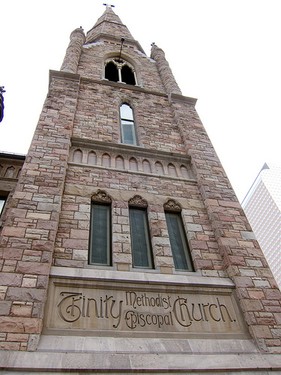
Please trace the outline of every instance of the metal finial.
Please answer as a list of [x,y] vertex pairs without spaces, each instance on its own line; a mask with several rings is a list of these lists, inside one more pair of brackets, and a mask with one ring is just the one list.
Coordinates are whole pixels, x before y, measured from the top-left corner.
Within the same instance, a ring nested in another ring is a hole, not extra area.
[[0,123],[3,119],[4,115],[4,98],[2,94],[6,92],[4,89],[4,86],[0,86]]
[[118,62],[121,62],[121,56],[123,44],[125,40],[124,36],[123,38],[122,36],[121,41],[120,51],[119,55]]

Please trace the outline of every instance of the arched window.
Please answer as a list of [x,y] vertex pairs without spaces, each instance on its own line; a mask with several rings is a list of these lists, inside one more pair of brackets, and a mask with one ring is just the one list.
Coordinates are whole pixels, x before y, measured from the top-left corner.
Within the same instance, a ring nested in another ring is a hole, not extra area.
[[127,62],[122,59],[116,58],[106,61],[105,66],[105,72],[104,77],[110,81],[116,82],[120,82],[132,85],[136,85],[136,77],[135,72],[132,66]]
[[115,63],[111,61],[107,63],[105,67],[105,78],[111,81],[118,82],[119,80],[119,78],[117,66],[118,65],[114,64]]
[[89,250],[89,264],[102,265],[111,265],[111,203],[112,201],[110,196],[104,191],[100,190],[92,196],[91,211],[90,233]]
[[136,84],[135,80],[135,76],[133,71],[132,70],[129,66],[125,64],[125,65],[122,66],[121,71],[122,82],[126,83],[127,84],[134,85]]
[[120,112],[121,132],[121,142],[125,144],[130,144],[135,145],[137,144],[135,126],[133,112],[132,108],[126,103],[123,103],[120,107]]
[[129,208],[130,230],[132,251],[133,267],[138,268],[154,268],[152,253],[152,248],[151,244],[149,227],[147,213],[147,209],[148,203],[141,196],[137,195],[129,200]]
[[194,270],[190,252],[182,219],[181,212],[181,206],[177,202],[172,199],[165,203],[164,207],[167,226],[171,248],[175,267],[176,270],[183,271],[192,271]]
[[4,206],[6,202],[7,198],[6,196],[0,196],[0,218],[3,211],[4,207]]

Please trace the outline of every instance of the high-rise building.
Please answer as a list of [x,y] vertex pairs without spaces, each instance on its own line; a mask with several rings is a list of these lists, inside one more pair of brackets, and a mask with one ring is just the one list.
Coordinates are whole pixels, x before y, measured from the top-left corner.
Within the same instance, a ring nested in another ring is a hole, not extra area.
[[281,370],[281,295],[261,250],[195,109],[196,100],[182,94],[161,48],[153,44],[149,58],[109,5],[87,35],[81,28],[74,30],[60,71],[51,71],[49,89],[31,144],[20,173],[15,166],[7,172],[12,160],[1,159],[1,188],[6,201],[1,217],[1,284],[0,319],[1,343],[0,368],[7,373],[115,373],[193,373],[228,374],[232,372],[263,374]]
[[258,241],[263,251],[280,289],[281,287],[281,167],[276,165],[264,164],[264,165],[244,199],[242,205]]

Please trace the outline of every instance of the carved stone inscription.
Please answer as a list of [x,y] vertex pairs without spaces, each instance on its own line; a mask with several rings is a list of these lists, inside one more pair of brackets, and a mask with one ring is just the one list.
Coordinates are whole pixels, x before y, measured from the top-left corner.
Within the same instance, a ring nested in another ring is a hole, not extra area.
[[152,291],[146,290],[122,289],[95,288],[71,286],[63,286],[56,283],[48,305],[46,328],[57,329],[68,329],[94,331],[117,331],[166,333],[171,332],[183,334],[194,333],[206,334],[211,333],[243,333],[244,329],[240,322],[237,309],[230,293],[214,293],[206,292],[194,293],[194,290],[185,292],[172,290],[163,292]]

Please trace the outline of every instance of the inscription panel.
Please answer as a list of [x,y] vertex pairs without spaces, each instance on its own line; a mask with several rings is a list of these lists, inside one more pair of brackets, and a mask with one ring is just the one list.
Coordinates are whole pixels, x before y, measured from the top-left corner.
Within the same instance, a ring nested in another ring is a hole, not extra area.
[[46,312],[45,326],[47,330],[82,331],[88,335],[112,335],[115,331],[117,335],[141,335],[164,336],[172,333],[176,335],[185,336],[196,334],[205,335],[223,335],[227,334],[243,336],[246,332],[235,301],[232,295],[232,289],[227,288],[177,287],[145,285],[130,285],[126,283],[98,282],[93,281],[80,283],[79,281],[74,284],[60,280],[52,280]]

